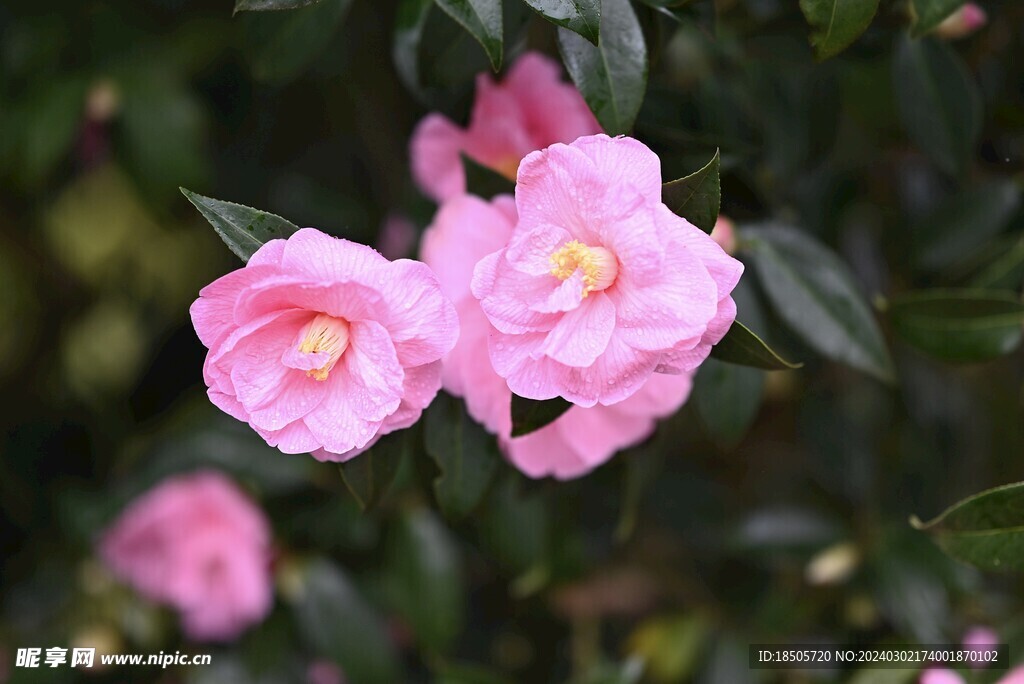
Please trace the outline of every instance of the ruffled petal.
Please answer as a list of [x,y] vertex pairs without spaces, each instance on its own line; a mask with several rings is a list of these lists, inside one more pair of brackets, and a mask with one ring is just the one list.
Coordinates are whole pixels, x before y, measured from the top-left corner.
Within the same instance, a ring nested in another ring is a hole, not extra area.
[[276,273],[276,269],[264,266],[251,266],[236,270],[217,279],[202,289],[199,298],[194,301],[190,308],[190,315],[197,334],[204,346],[212,348],[235,328],[234,309],[235,303],[239,293]]
[[376,314],[375,318],[386,327],[391,337],[400,362],[404,366],[418,366],[438,360],[451,350],[458,337],[458,318],[453,303],[441,290],[436,276],[425,263],[402,259],[391,263],[387,271],[387,278],[379,284],[384,306]]
[[555,326],[548,334],[543,345],[537,350],[560,363],[575,367],[586,367],[592,365],[605,350],[610,340],[616,324],[615,306],[610,298],[601,291],[590,295],[575,309],[563,315]]
[[342,358],[348,376],[335,379],[329,377],[327,381],[347,384],[344,390],[348,395],[348,404],[356,415],[364,420],[373,422],[382,420],[397,409],[401,401],[405,374],[398,358],[387,329],[372,320],[351,323],[351,341]]

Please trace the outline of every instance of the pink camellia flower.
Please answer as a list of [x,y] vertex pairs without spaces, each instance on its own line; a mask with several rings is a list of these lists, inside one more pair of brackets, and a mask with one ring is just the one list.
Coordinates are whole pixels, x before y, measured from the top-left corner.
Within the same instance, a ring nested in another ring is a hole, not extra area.
[[502,450],[513,464],[527,475],[537,478],[552,475],[560,479],[578,477],[610,459],[616,451],[641,442],[654,431],[657,419],[673,414],[684,403],[691,389],[691,376],[687,374],[654,376],[633,396],[613,406],[573,407],[554,422],[528,435],[511,439],[511,393],[505,381],[491,367],[487,348],[489,336],[496,334],[477,300],[469,293],[474,263],[508,243],[516,222],[515,206],[511,197],[499,197],[488,203],[474,196],[463,195],[444,203],[423,238],[422,258],[437,274],[444,292],[455,302],[460,318],[460,337],[453,351],[445,358],[443,374],[444,387],[450,393],[464,398],[470,415],[498,437]]
[[518,223],[506,246],[477,263],[471,288],[497,332],[489,338],[489,359],[514,393],[530,399],[546,399],[559,396],[582,406],[611,405],[633,395],[654,372],[677,373],[694,371],[733,324],[736,311],[731,294],[743,270],[742,264],[728,255],[708,235],[674,214],[661,201],[660,159],[636,139],[598,135],[578,139],[570,145],[557,144],[528,156],[520,165],[516,189]]
[[441,358],[452,348],[458,336],[458,319],[452,303],[443,295],[434,274],[423,263],[407,260],[389,261],[370,248],[306,228],[283,240],[272,240],[259,249],[244,267],[205,286],[190,311],[199,339],[209,348],[203,374],[213,403],[232,416],[248,423],[271,445],[286,453],[311,452],[319,460],[344,461],[355,456],[384,434],[412,425],[440,388]]
[[986,24],[988,19],[985,10],[976,3],[968,2],[955,11],[939,24],[934,31],[936,36],[949,40],[954,40],[966,37],[976,32]]
[[489,74],[483,73],[477,77],[475,101],[468,129],[462,129],[440,114],[430,114],[421,121],[411,139],[410,147],[413,176],[425,194],[439,202],[465,192],[465,179],[461,157],[462,152],[482,165],[489,167],[514,180],[520,160],[529,153],[557,142],[570,142],[581,136],[600,132],[600,126],[576,89],[561,80],[558,63],[538,53],[528,53],[519,58],[501,83],[495,83]]
[[217,472],[205,471],[166,480],[131,503],[105,533],[99,544],[99,553],[114,573],[149,599],[172,606],[180,612],[184,631],[195,640],[230,640],[266,616],[272,605],[272,582],[270,570],[270,529],[264,514],[229,480]]

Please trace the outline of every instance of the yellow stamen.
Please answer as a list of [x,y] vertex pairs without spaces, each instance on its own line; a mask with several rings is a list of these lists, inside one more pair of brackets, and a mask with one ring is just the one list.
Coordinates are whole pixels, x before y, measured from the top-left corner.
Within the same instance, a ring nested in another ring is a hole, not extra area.
[[345,319],[332,317],[325,314],[318,314],[308,325],[305,336],[298,349],[302,353],[310,353],[327,352],[330,356],[326,363],[318,369],[307,370],[307,375],[318,381],[326,380],[331,370],[349,345],[350,329],[349,323]]
[[550,255],[552,266],[551,275],[563,281],[572,276],[579,269],[583,274],[583,288],[582,297],[587,297],[590,292],[604,290],[614,282],[618,271],[618,263],[613,253],[602,247],[590,247],[577,240],[572,240]]

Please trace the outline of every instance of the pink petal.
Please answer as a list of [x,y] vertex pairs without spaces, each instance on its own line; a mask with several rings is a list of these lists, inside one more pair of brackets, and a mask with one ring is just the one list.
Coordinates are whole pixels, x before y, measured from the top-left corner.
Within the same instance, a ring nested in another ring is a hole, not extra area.
[[616,308],[618,332],[626,343],[635,348],[656,351],[665,350],[683,342],[692,347],[704,333],[719,307],[717,289],[702,262],[683,247],[670,246],[665,255],[662,270],[656,277],[647,280],[631,278],[628,271],[623,271],[612,288],[606,291]]
[[380,421],[368,421],[359,417],[351,403],[351,389],[344,381],[347,377],[347,372],[335,375],[333,370],[328,383],[328,390],[318,410],[305,416],[303,420],[320,446],[327,451],[337,454],[343,454],[350,450],[364,447],[375,435],[380,425]]
[[320,447],[321,443],[301,419],[289,424],[282,429],[274,431],[263,430],[257,426],[252,426],[269,445],[277,448],[285,454],[304,454],[312,451]]
[[692,389],[692,377],[688,374],[673,375],[654,373],[635,394],[607,409],[623,415],[644,416],[656,418],[665,418],[675,413],[686,402]]
[[543,345],[538,351],[559,362],[568,366],[585,367],[592,365],[605,350],[615,328],[616,320],[615,306],[610,298],[602,292],[593,293],[580,304],[578,308],[565,314],[548,334]]
[[291,276],[275,276],[264,280],[243,292],[238,298],[234,312],[235,320],[242,321],[285,310],[303,310],[307,312],[319,312],[351,321],[376,318],[375,313],[380,310],[382,298],[379,292],[364,284],[348,281],[325,282],[321,281],[314,282]]
[[626,137],[610,138],[604,134],[582,137],[575,142],[574,147],[580,150],[593,161],[605,183],[610,187],[630,185],[646,198],[660,202],[662,181],[659,157],[645,145],[636,139]]
[[443,294],[436,276],[430,268],[421,262],[403,259],[390,263],[386,271],[386,276],[378,285],[383,296],[385,305],[375,316],[387,329],[393,341],[399,360],[403,366],[418,366],[438,360],[452,349],[458,337],[458,318],[451,300]]
[[458,308],[460,320],[460,337],[456,346],[444,360],[442,376],[444,389],[451,394],[465,399],[467,410],[472,418],[482,424],[493,434],[508,434],[511,428],[510,410],[511,394],[504,380],[492,368],[488,351],[488,339],[493,329],[476,300],[465,300]]
[[385,418],[379,430],[379,434],[385,434],[409,427],[419,420],[423,410],[432,402],[441,386],[441,362],[439,361],[405,370],[404,395],[401,403],[396,411]]
[[499,85],[495,85],[487,74],[480,74],[476,81],[476,96],[471,117],[471,122],[466,132],[465,147],[467,154],[480,163],[502,174],[513,178],[519,162],[523,156],[536,148],[527,128],[519,101],[514,94]]
[[382,271],[390,263],[370,247],[343,239],[330,236],[316,229],[304,228],[295,233],[287,240],[280,266],[284,272],[298,276],[306,276],[311,282],[330,283],[344,283],[352,281],[371,286],[383,277]]
[[413,176],[417,184],[426,195],[439,202],[452,198],[465,192],[465,179],[463,166],[460,154],[465,145],[465,133],[446,118],[439,114],[430,114],[419,123],[412,136],[410,144],[410,153]]
[[235,303],[239,293],[247,288],[276,273],[275,269],[267,267],[251,266],[236,270],[219,278],[203,288],[200,292],[200,297],[190,306],[190,314],[195,328],[201,342],[208,348],[212,348],[229,333],[235,324],[233,314]]
[[657,372],[674,374],[693,371],[709,356],[712,346],[720,341],[736,319],[736,306],[734,300],[729,296],[719,302],[718,311],[713,319],[709,322],[707,330],[696,345],[688,347],[688,342],[682,343],[664,354],[658,366]]
[[543,150],[532,152],[523,159],[519,166],[516,189],[516,204],[521,226],[558,226],[585,244],[598,244],[597,222],[602,221],[605,208],[614,204],[605,197],[606,181],[598,172],[592,160],[574,146],[555,144]]
[[509,240],[505,255],[508,264],[521,273],[536,276],[548,275],[552,269],[551,255],[573,239],[569,233],[556,226],[544,225],[533,229],[514,232]]
[[515,223],[514,202],[511,197],[497,198],[490,203],[471,195],[464,195],[444,202],[422,237],[421,258],[437,275],[442,291],[454,301],[471,296],[470,289],[474,266],[481,258],[502,248],[508,241]]
[[481,301],[481,305],[491,322],[498,330],[511,333],[528,332],[550,329],[557,321],[557,315],[531,311],[528,303],[545,301],[560,283],[557,279],[549,275],[536,277],[525,274],[507,265],[503,251],[488,256],[478,262],[471,285],[472,293]]
[[348,396],[348,404],[360,419],[372,422],[380,421],[396,410],[401,401],[404,378],[404,373],[388,331],[378,323],[371,320],[351,323],[351,342],[342,359],[348,374],[335,380],[329,377],[328,382],[345,383]]
[[252,255],[247,263],[247,268],[252,268],[258,266],[270,266],[279,267],[284,253],[286,241],[285,239],[274,239],[266,243],[261,247]]
[[683,245],[700,259],[716,283],[719,299],[732,292],[744,270],[743,263],[728,255],[718,243],[702,231],[674,214],[662,204],[658,210],[658,224],[669,234],[673,240]]
[[540,149],[556,142],[569,143],[582,136],[600,133],[601,129],[582,97],[573,85],[563,82],[561,78],[561,69],[558,63],[538,53],[526,53],[515,62],[504,83],[517,99],[533,141],[534,149]]
[[298,420],[317,408],[326,393],[324,383],[320,382],[300,371],[290,369],[283,376],[275,398],[269,404],[251,411],[249,421],[253,426],[270,431],[282,429],[290,423]]
[[[502,441],[502,449],[514,466],[528,476],[535,479],[550,476],[566,479],[583,474],[590,469],[573,447],[566,443],[560,431],[554,423],[523,436]],[[570,413],[577,409],[570,409]]]

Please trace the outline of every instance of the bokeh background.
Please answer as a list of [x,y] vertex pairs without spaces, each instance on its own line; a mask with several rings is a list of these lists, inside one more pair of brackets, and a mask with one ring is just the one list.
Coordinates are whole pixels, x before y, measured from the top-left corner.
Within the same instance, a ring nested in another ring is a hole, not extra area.
[[[986,487],[1024,479],[1024,357],[1017,351],[985,364],[950,365],[913,350],[884,329],[898,369],[892,386],[817,356],[777,321],[748,276],[739,293],[740,318],[805,367],[788,373],[739,370],[709,361],[688,404],[652,438],[579,481],[534,483],[503,467],[479,511],[461,520],[444,519],[432,499],[433,464],[421,453],[410,453],[385,499],[363,514],[333,465],[279,453],[206,401],[201,373],[204,352],[186,313],[201,286],[239,265],[177,187],[270,210],[295,222],[376,246],[388,223],[425,228],[435,208],[411,183],[406,147],[414,124],[431,109],[466,122],[475,74],[488,68],[483,50],[443,14],[434,10],[427,28],[437,44],[416,94],[397,75],[392,59],[397,1],[329,0],[293,13],[232,14],[228,0],[86,0],[78,2],[0,4],[0,593],[0,682],[333,682],[344,672],[350,682],[629,682],[643,666],[644,681],[731,684],[750,682],[916,682],[915,671],[758,672],[747,667],[747,644],[791,641],[875,644],[957,642],[971,625],[989,625],[1024,655],[1021,576],[984,573],[951,560],[909,523]],[[909,127],[899,97],[920,74],[899,55],[906,46],[907,5],[884,0],[872,27],[838,59],[815,63],[798,3],[779,0],[696,0],[664,10],[636,2],[652,61],[648,91],[633,134],[661,154],[666,179],[691,173],[722,150],[722,212],[739,224],[783,219],[838,251],[872,302],[912,288],[969,284],[1021,291],[1023,222],[1019,198],[1024,158],[1024,6],[1011,0],[984,1],[988,25],[959,41],[927,38],[926,76],[941,92],[978,101],[977,132],[953,127],[965,159],[951,166]],[[216,468],[234,477],[266,511],[274,527],[277,603],[270,617],[232,644],[194,644],[179,634],[175,617],[115,581],[93,554],[96,537],[129,500],[170,474]],[[112,652],[212,652],[210,668],[15,669],[16,648],[76,645]],[[506,3],[506,50],[556,52],[553,28],[518,3]]]

